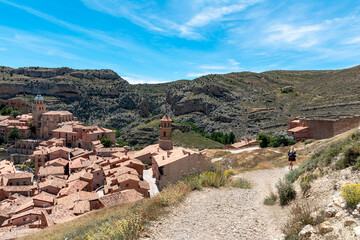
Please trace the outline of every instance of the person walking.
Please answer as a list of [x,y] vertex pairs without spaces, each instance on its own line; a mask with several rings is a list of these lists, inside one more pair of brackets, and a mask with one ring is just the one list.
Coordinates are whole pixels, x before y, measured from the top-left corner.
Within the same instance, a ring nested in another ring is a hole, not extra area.
[[292,146],[289,151],[288,153],[289,169],[291,170],[293,169],[293,165],[296,160],[296,151],[295,147]]

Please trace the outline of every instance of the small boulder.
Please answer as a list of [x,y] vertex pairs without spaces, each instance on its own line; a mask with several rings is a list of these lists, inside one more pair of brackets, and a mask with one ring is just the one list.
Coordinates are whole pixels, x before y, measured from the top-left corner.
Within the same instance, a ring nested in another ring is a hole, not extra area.
[[355,220],[353,219],[345,219],[344,224],[344,226],[350,226],[354,224],[355,222]]
[[359,213],[360,212],[360,203],[356,205],[356,209]]
[[359,212],[355,209],[352,213],[353,216],[358,217],[359,216]]
[[345,203],[344,199],[342,197],[338,196],[333,198],[333,202],[335,206],[341,207],[342,204]]
[[335,217],[335,216],[337,212],[337,210],[333,208],[330,207],[326,209],[325,212],[325,216],[328,218]]
[[323,234],[333,231],[333,227],[331,226],[330,222],[326,221],[322,223],[321,223],[319,227],[319,231],[322,235]]
[[307,225],[300,231],[299,235],[301,238],[302,239],[306,239],[310,238],[313,233],[316,233],[316,230],[312,227],[314,226],[309,225]]

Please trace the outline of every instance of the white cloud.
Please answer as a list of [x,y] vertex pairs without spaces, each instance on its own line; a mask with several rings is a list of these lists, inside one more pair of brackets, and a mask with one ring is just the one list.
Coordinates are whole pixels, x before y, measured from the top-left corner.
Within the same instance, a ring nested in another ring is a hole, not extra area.
[[168,81],[166,81],[161,79],[157,79],[145,76],[134,74],[127,74],[124,76],[122,76],[123,79],[127,81],[131,84],[145,84],[145,83],[149,84],[164,83]]
[[355,37],[347,40],[342,43],[344,44],[355,44],[360,43],[360,35],[359,37]]
[[281,25],[276,25],[269,29],[268,31],[272,33],[267,39],[267,41],[277,43],[285,42],[286,43],[293,43],[298,40],[302,40],[300,46],[305,47],[310,47],[316,44],[317,44],[318,41],[314,38],[312,34],[321,30],[323,30],[323,26],[319,25],[315,25],[303,26],[298,27],[293,25],[287,24],[279,24]]
[[112,0],[81,0],[85,5],[90,8],[113,16],[126,18],[132,22],[149,30],[156,31],[165,35],[177,35],[184,38],[200,40],[198,39],[205,39],[200,32],[201,28],[214,22],[229,21],[226,17],[243,11],[250,6],[263,1],[264,0],[250,0],[246,1],[242,0],[226,1],[227,0],[207,1],[209,0],[201,1],[185,0],[181,2],[182,8],[179,7],[179,4],[173,4],[173,8],[168,7],[162,8],[158,6],[162,4],[151,1],[141,1],[137,3],[133,1],[125,0],[120,1]]
[[0,51],[6,51],[7,49],[8,48],[2,47],[0,47]]
[[234,59],[229,59],[228,58],[227,63],[217,64],[207,64],[201,65],[198,67],[199,69],[212,70],[224,70],[229,72],[234,71],[238,71],[242,69],[239,66],[240,63],[238,62]]

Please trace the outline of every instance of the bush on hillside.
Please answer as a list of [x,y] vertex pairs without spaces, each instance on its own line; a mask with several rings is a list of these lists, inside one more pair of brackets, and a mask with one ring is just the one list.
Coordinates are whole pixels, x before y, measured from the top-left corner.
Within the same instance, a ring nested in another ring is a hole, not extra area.
[[296,144],[296,140],[291,136],[289,136],[284,132],[276,132],[270,139],[269,147],[279,147],[292,145]]
[[270,142],[270,137],[264,134],[260,134],[258,137],[259,144],[261,148],[265,148],[268,147],[268,146]]
[[272,147],[280,147],[292,145],[296,144],[296,140],[291,136],[288,136],[285,132],[275,132],[271,137],[264,134],[260,134],[258,137],[259,143],[261,148]]
[[279,180],[275,186],[277,188],[279,197],[280,199],[280,205],[283,206],[288,204],[288,203],[296,198],[296,192],[294,188],[292,183],[286,179],[279,179]]
[[346,202],[349,207],[354,208],[360,201],[360,184],[346,184],[342,187],[341,191],[342,195]]
[[356,165],[360,160],[360,143],[356,143],[344,150],[344,156],[336,163],[335,168],[338,170],[346,168],[352,166]]

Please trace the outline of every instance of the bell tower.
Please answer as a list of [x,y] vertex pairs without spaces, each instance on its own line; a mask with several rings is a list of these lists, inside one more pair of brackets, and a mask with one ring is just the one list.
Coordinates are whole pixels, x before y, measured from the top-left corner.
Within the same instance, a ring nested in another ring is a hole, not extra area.
[[164,150],[171,150],[173,149],[172,136],[172,130],[171,125],[172,121],[166,113],[163,118],[161,120],[160,132],[159,143],[159,147]]
[[42,114],[46,112],[46,105],[44,101],[44,99],[39,93],[34,99],[34,101],[32,105],[32,109],[33,123],[36,128],[37,137],[38,136],[40,135],[41,122],[41,118]]

